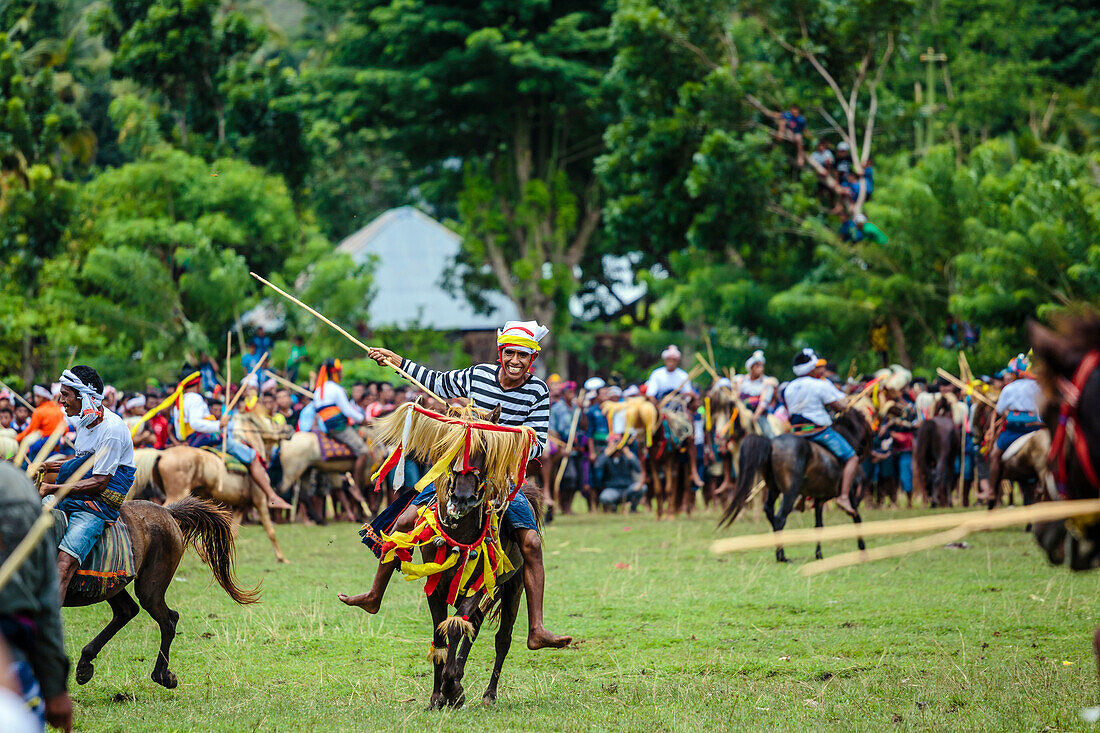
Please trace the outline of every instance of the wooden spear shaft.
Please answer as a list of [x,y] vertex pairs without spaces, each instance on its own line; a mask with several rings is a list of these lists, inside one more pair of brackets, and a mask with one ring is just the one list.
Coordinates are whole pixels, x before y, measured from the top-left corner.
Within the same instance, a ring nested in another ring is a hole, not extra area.
[[[319,312],[252,271],[251,276],[324,322],[367,353],[371,348],[332,321]],[[443,405],[447,404],[446,400],[437,395],[411,375],[402,369],[399,364],[395,364],[387,360],[385,363],[423,392]]]
[[54,503],[49,505],[43,505],[41,513],[27,533],[0,568],[0,590],[2,590],[29,557],[46,532],[53,524],[52,508],[66,497],[76,483],[81,480],[85,472],[99,457],[100,452],[98,451],[82,463],[73,474],[58,490],[54,495],[56,499]]
[[570,458],[581,413],[579,405],[574,411],[572,418],[570,429],[564,451],[564,455],[555,478],[554,493],[556,498],[560,490],[560,485],[562,480]]
[[18,401],[29,409],[33,411],[34,407],[25,399],[19,393],[12,389],[7,385],[4,382],[0,381],[0,388],[4,389],[12,393],[13,395]]
[[289,380],[282,377],[275,373],[271,373],[272,378],[278,383],[306,397],[313,398],[315,393]]
[[[225,391],[223,395],[223,414],[228,414],[228,407],[229,393],[231,382],[231,358],[232,332],[230,329],[227,333],[226,370],[226,376]],[[227,431],[224,431],[222,437],[222,452],[225,453],[227,446]]]

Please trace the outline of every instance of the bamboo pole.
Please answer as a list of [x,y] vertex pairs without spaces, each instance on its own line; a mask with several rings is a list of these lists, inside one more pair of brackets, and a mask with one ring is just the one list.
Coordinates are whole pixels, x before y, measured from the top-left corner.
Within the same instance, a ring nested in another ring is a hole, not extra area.
[[807,577],[841,568],[910,554],[961,540],[973,531],[965,525],[923,537],[867,550],[849,552],[833,557],[808,563],[799,570],[800,574]]
[[[370,350],[368,346],[322,314],[267,280],[252,271],[251,276],[310,313],[337,331],[366,352]],[[423,392],[445,406],[447,401],[437,395],[416,379],[401,368],[399,364],[395,364],[387,359],[385,363]]]
[[50,435],[39,451],[34,460],[27,468],[26,475],[32,477],[59,441],[61,437],[68,429],[68,424],[66,420],[62,420]]
[[72,346],[70,350],[69,358],[65,368],[63,371],[68,371],[72,367],[75,360],[76,354],[78,350],[76,346]]
[[313,398],[315,393],[299,385],[273,372],[270,374],[276,382],[306,397]]
[[22,395],[11,388],[2,381],[0,381],[0,388],[4,389],[12,393],[15,398],[22,404],[32,411],[35,409]]
[[996,403],[991,400],[981,393],[976,391],[970,390],[968,385],[963,382],[949,372],[941,368],[937,368],[937,373],[954,386],[964,392],[968,392],[981,401],[991,407],[996,407]]
[[555,500],[559,493],[560,487],[572,450],[581,413],[579,405],[574,411],[572,418],[569,434],[565,445],[564,454],[555,478],[554,491]]
[[227,414],[236,404],[245,391],[243,385],[263,367],[268,357],[268,352],[264,352],[259,361],[253,367],[246,377],[242,380],[241,387],[238,389],[233,398],[228,404],[223,414]]
[[966,525],[972,531],[981,531],[1034,522],[1054,521],[1087,514],[1100,513],[1100,499],[1046,502],[1024,507],[1015,507],[993,510],[984,509],[962,512],[951,512],[900,520],[887,520],[842,526],[779,531],[716,540],[711,546],[711,551],[718,554],[765,548],[898,534],[908,534],[946,530]]
[[[223,415],[228,413],[229,392],[231,383],[231,362],[232,332],[230,329],[227,334],[226,369],[226,377],[225,390],[223,396]],[[227,431],[223,431],[222,440],[222,452],[225,453],[227,448]]]
[[709,329],[705,328],[704,331],[704,338],[708,356],[708,360],[711,365],[716,365],[716,360],[713,349],[712,342],[709,335]]
[[697,366],[688,372],[688,378],[683,380],[677,388],[666,395],[662,399],[658,404],[658,410],[662,409],[674,398],[684,396],[681,391],[685,385],[687,385],[703,371],[702,367]]
[[0,568],[0,590],[2,590],[29,557],[46,532],[53,524],[52,507],[65,498],[75,484],[80,481],[88,467],[94,464],[101,452],[97,451],[82,463],[68,480],[62,484],[54,495],[56,498],[53,504],[43,505],[41,513],[27,533]]

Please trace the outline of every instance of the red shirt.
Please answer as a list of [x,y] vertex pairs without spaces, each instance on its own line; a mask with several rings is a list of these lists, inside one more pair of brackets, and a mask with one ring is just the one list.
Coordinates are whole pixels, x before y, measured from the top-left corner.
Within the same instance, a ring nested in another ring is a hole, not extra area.
[[157,414],[147,421],[148,426],[154,436],[154,443],[152,447],[158,450],[164,450],[167,446],[169,431],[169,424],[167,418],[162,414]]

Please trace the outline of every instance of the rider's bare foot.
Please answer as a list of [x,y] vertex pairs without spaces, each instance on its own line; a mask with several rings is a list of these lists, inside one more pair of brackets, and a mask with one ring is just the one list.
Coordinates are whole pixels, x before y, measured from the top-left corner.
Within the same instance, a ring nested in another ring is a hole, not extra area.
[[854,517],[856,515],[856,511],[849,501],[848,497],[841,496],[836,499],[839,508],[840,508],[849,515]]
[[380,599],[372,599],[369,593],[360,594],[353,596],[349,596],[343,593],[338,593],[338,599],[347,605],[359,607],[369,613],[374,614],[378,613],[381,603]]
[[287,502],[278,496],[269,497],[267,504],[269,509],[278,509],[291,510],[292,506]]
[[528,649],[533,650],[545,648],[563,648],[572,643],[572,637],[555,635],[540,626],[530,630],[527,643]]

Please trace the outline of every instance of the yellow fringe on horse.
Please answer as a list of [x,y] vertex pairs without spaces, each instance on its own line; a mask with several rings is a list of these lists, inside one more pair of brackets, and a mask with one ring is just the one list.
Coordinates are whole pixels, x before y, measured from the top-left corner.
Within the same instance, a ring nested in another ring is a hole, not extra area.
[[[388,415],[375,421],[370,432],[374,438],[385,445],[402,447],[404,457],[428,464],[431,468],[418,484],[418,490],[434,480],[439,498],[445,498],[448,494],[453,476],[453,464],[462,454],[469,433],[471,454],[479,453],[484,456],[484,466],[481,471],[487,498],[491,502],[498,503],[504,500],[511,490],[511,481],[517,474],[517,468],[526,461],[533,439],[533,430],[524,427],[518,431],[499,431],[471,426],[469,431],[464,423],[485,423],[483,419],[470,408],[449,408],[447,415],[424,414],[416,411],[414,403],[406,403]],[[411,410],[411,428],[406,436],[404,428]]]
[[427,656],[428,660],[434,664],[443,664],[447,662],[448,651],[447,647],[439,648],[435,648],[434,643],[429,647],[429,651]]
[[[513,571],[514,567],[502,547],[499,536],[499,514],[490,512],[491,527],[485,537],[474,549],[478,554],[466,563],[460,583],[460,595],[472,595],[470,585],[480,565],[483,577],[482,589],[490,597],[494,596],[498,577]],[[395,545],[383,554],[382,562],[393,562],[398,550],[428,545],[435,546],[436,538],[443,538],[433,506],[426,505],[419,508],[413,529],[408,532],[398,532],[391,535],[381,533],[383,542]],[[407,580],[412,581],[432,576],[454,567],[458,562],[462,553],[458,551],[450,551],[442,563],[429,562],[421,563],[401,561],[400,570]],[[491,560],[488,547],[492,543],[497,560],[495,566]],[[425,527],[431,530],[425,534]]]
[[472,638],[475,632],[474,625],[468,620],[459,616],[448,616],[437,628],[437,632],[445,636],[449,635],[453,631],[458,631],[468,637]]
[[644,430],[646,437],[646,446],[651,445],[652,437],[658,422],[658,409],[644,397],[632,397],[620,402],[605,402],[600,406],[610,424],[615,416],[621,413],[625,414],[626,426],[623,432],[623,445],[632,430]]

